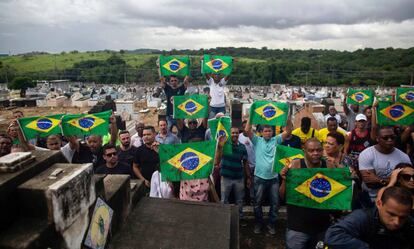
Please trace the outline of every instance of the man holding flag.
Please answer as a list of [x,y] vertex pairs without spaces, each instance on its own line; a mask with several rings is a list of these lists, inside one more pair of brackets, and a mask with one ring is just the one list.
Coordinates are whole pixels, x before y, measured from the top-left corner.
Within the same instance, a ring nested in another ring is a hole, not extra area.
[[270,200],[269,221],[268,227],[269,233],[273,235],[276,233],[275,228],[278,204],[279,204],[279,184],[278,173],[273,171],[273,162],[277,145],[281,144],[285,138],[289,137],[291,133],[292,127],[291,119],[289,114],[286,124],[286,128],[284,132],[278,135],[273,137],[273,128],[269,125],[263,125],[262,135],[263,137],[256,136],[252,131],[252,127],[249,120],[245,129],[246,133],[253,143],[255,153],[256,165],[254,175],[254,189],[255,195],[254,210],[256,222],[254,231],[256,234],[260,234],[264,223],[263,218],[262,203],[264,200],[264,193],[268,191]]
[[239,207],[239,217],[243,219],[243,212],[242,207],[244,196],[244,181],[246,178],[247,187],[250,188],[251,184],[251,177],[247,157],[247,152],[245,146],[238,141],[239,135],[239,131],[238,127],[232,127],[230,131],[231,133],[231,147],[232,153],[228,154],[223,154],[223,149],[226,142],[226,135],[222,135],[218,138],[218,142],[215,163],[221,165],[220,173],[221,177],[221,200],[224,204],[228,204],[229,202],[230,193],[233,191],[236,203]]
[[[330,214],[328,211],[287,204],[287,220],[286,243],[286,248],[290,249],[315,248],[315,246],[318,241],[323,239],[324,233],[329,226],[330,222]],[[285,198],[286,188],[286,180],[289,169],[323,168],[327,167],[326,161],[322,159],[323,151],[321,143],[315,138],[310,138],[304,145],[305,158],[291,161],[291,164],[282,169],[280,173],[282,178],[282,183],[280,187],[280,194],[281,198]]]

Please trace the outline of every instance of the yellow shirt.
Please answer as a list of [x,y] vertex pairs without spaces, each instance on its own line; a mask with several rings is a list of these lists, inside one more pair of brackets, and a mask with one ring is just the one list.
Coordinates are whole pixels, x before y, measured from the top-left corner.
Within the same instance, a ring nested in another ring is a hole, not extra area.
[[[322,128],[324,129],[320,129],[318,134],[319,136],[318,138],[321,142],[323,145],[326,141],[327,136],[329,132],[328,129],[329,128]],[[339,127],[338,127],[336,131],[341,134],[345,136],[343,137],[346,138],[347,136],[347,134],[345,130]]]
[[318,132],[319,134],[318,130],[311,128],[310,129],[306,134],[302,131],[300,127],[292,131],[292,134],[298,136],[301,140],[301,144],[304,145],[308,139],[309,139],[313,137],[319,138]]

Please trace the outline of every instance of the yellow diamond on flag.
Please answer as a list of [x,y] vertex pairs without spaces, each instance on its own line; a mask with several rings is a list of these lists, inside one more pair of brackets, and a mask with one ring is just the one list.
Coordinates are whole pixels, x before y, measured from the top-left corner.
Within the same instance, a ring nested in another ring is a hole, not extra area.
[[278,117],[284,114],[284,111],[280,109],[273,104],[272,103],[268,103],[253,110],[263,118],[269,121]]
[[338,194],[347,188],[347,187],[331,178],[324,175],[319,172],[312,177],[308,179],[299,186],[295,188],[296,191],[317,202],[321,203],[325,201]]
[[390,119],[394,121],[397,121],[404,118],[409,115],[413,113],[414,110],[408,106],[397,102],[398,103],[396,103],[381,110],[380,111],[383,115]]
[[216,134],[216,138],[220,137],[220,136],[224,135],[226,139],[224,140],[227,141],[229,137],[229,135],[222,123],[223,122],[218,122],[217,130]]
[[188,65],[187,64],[182,62],[181,61],[174,58],[174,59],[171,60],[162,65],[164,68],[174,73],[175,73],[184,68]]
[[404,93],[403,93],[399,95],[400,98],[407,102],[412,103],[414,102],[414,93],[413,91],[409,91]]
[[305,157],[301,154],[297,154],[289,157],[288,157],[280,159],[279,162],[283,164],[285,166],[289,165],[290,164],[292,160],[296,159],[300,159]]
[[26,127],[37,131],[46,133],[58,126],[60,122],[60,120],[52,118],[42,117],[37,118],[39,119],[34,120],[26,125]]
[[93,115],[87,115],[79,118],[75,118],[68,121],[66,122],[69,124],[73,126],[86,132],[88,132],[93,129],[100,125],[105,123],[105,120],[102,119]]
[[359,103],[361,103],[369,99],[370,98],[369,96],[362,92],[357,92],[353,93],[350,97],[350,98]]
[[195,101],[191,99],[189,99],[178,105],[178,108],[187,114],[191,116],[197,113],[204,108],[204,106]]
[[182,151],[170,159],[168,162],[170,164],[181,171],[187,173],[188,175],[192,175],[195,173],[212,160],[212,158],[206,155],[191,148],[186,148],[186,149]]
[[229,65],[221,59],[214,59],[206,63],[207,66],[216,73],[225,69],[228,67],[229,67]]

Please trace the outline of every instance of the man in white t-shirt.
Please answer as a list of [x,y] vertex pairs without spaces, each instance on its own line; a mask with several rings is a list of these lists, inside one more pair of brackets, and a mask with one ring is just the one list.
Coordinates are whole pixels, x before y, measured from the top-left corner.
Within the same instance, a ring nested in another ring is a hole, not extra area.
[[224,76],[226,77],[221,78],[220,74],[206,74],[207,84],[209,85],[210,91],[210,98],[211,96],[210,105],[210,111],[209,118],[213,118],[217,113],[226,113],[225,95],[224,90],[226,84],[227,84],[229,76]]
[[364,191],[368,192],[371,201],[374,202],[379,189],[387,185],[390,179],[390,176],[396,165],[400,163],[406,163],[411,164],[408,155],[395,147],[395,142],[396,136],[392,127],[388,126],[379,126],[377,132],[377,140],[378,144],[367,148],[361,152],[358,159],[360,172],[362,177],[363,184],[362,185]]

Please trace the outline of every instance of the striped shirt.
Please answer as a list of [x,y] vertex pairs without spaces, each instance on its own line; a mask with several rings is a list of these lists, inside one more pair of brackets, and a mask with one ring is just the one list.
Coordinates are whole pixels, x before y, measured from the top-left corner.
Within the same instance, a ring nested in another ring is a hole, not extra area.
[[235,179],[242,179],[244,174],[243,169],[244,171],[243,161],[248,159],[246,149],[244,145],[240,143],[237,143],[232,145],[232,154],[227,155],[223,155],[221,165],[221,176],[228,178]]

